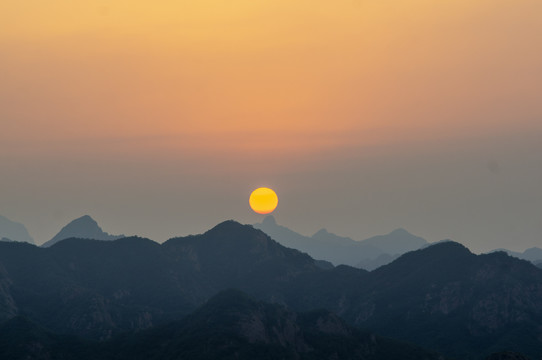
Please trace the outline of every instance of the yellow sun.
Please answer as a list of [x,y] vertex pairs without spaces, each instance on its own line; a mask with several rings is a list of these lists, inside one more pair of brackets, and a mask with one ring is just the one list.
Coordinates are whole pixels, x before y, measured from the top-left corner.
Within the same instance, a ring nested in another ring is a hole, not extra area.
[[275,192],[271,189],[262,187],[255,190],[251,193],[249,200],[250,207],[257,213],[262,214],[268,214],[274,211],[278,204],[278,198]]

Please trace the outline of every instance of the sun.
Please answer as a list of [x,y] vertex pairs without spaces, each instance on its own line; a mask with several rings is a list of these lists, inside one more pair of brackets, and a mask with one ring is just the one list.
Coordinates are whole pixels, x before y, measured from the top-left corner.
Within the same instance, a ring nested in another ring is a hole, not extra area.
[[262,187],[253,191],[250,196],[249,201],[250,206],[255,213],[264,214],[268,214],[274,211],[278,204],[278,198],[276,194],[273,190],[269,188]]

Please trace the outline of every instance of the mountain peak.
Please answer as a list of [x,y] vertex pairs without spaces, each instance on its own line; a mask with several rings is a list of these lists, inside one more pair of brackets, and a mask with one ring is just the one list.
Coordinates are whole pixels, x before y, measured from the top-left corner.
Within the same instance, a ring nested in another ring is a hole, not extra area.
[[276,226],[277,224],[276,220],[273,215],[267,215],[262,222],[263,225],[265,226],[269,226],[273,225]]
[[472,255],[471,251],[467,247],[460,243],[447,239],[430,245],[425,248],[420,250],[422,251],[426,250],[433,251],[451,252],[459,254],[468,254]]
[[315,233],[312,237],[314,238],[325,236],[327,236],[331,234],[326,230],[328,229],[323,228],[321,229]]
[[34,244],[34,240],[29,234],[26,228],[23,224],[12,221],[5,217],[0,215],[0,238],[4,238],[8,239],[12,241],[26,242]]
[[76,226],[74,225],[80,226],[84,226],[95,227],[101,230],[101,229],[98,224],[91,216],[87,215],[84,215],[70,222],[67,226]]
[[72,221],[61,229],[61,231],[50,240],[42,245],[44,247],[48,247],[62,240],[69,238],[82,238],[98,240],[115,240],[124,237],[124,235],[112,235],[105,232],[102,229],[92,217],[88,215],[84,215]]
[[398,228],[386,235],[379,235],[363,240],[362,243],[374,246],[380,249],[384,252],[391,255],[400,254],[419,249],[427,245],[427,241],[420,237],[414,235],[402,228]]
[[407,231],[403,228],[398,228],[394,230],[389,234],[392,235],[413,235]]
[[223,232],[240,231],[247,227],[247,225],[244,225],[234,220],[229,219],[218,224],[206,232],[207,233]]
[[96,221],[89,215],[84,215],[72,221],[73,222],[79,221],[80,222],[89,222],[96,223]]

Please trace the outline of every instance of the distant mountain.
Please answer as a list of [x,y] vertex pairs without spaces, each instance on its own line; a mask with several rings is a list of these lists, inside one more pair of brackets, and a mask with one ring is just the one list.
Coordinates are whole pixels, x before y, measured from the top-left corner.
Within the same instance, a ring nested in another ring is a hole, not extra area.
[[122,332],[148,329],[181,319],[222,290],[236,288],[259,300],[285,305],[297,312],[325,309],[334,312],[350,324],[392,338],[417,344],[455,358],[466,360],[483,358],[489,354],[502,351],[515,351],[536,358],[542,351],[542,271],[529,262],[511,257],[502,252],[482,255],[474,255],[462,245],[449,241],[404,254],[394,261],[371,272],[342,265],[325,270],[311,257],[296,250],[284,247],[251,226],[225,221],[204,234],[168,240],[161,245],[151,240],[133,237],[110,241],[68,239],[46,249],[23,243],[0,242],[0,322],[23,315],[33,322],[56,333],[68,333],[92,339],[109,339]]
[[256,301],[238,290],[227,290],[216,295],[185,319],[137,333],[125,333],[107,342],[95,343],[53,334],[23,318],[15,318],[0,326],[0,358],[13,360],[24,359],[65,359],[92,360],[97,359],[140,360],[155,359],[167,360],[184,359],[235,359],[240,360],[267,359],[271,360],[294,359],[316,359],[412,360],[442,360],[441,356],[415,346],[380,337],[351,327],[335,315],[324,310],[307,313],[296,313],[283,306]]
[[413,235],[404,229],[397,229],[386,235],[378,235],[361,241],[362,244],[374,246],[386,253],[392,255],[399,255],[411,251],[420,249],[424,246],[429,245],[427,241],[420,237]]
[[111,235],[103,231],[96,221],[89,216],[86,215],[74,220],[61,229],[61,231],[50,240],[44,243],[41,247],[48,247],[53,245],[62,240],[70,238],[77,238],[99,240],[116,240],[125,237],[125,235]]
[[400,256],[400,254],[394,255],[384,253],[374,258],[366,258],[360,261],[355,267],[362,269],[365,269],[371,271],[378,268],[382,266],[390,263],[396,259]]
[[13,241],[24,242],[34,244],[34,240],[29,234],[26,228],[23,224],[12,221],[5,217],[0,215],[0,238],[3,241],[9,240]]
[[343,264],[371,270],[388,263],[392,261],[400,255],[406,252],[418,249],[427,244],[425,240],[409,233],[402,228],[385,235],[376,236],[362,241],[356,241],[347,237],[343,237],[330,233],[324,229],[320,230],[311,237],[304,236],[276,223],[274,216],[267,216],[262,223],[253,226],[262,230],[284,246],[294,248],[307,253],[315,259],[325,260],[337,265]]
[[537,247],[527,249],[523,252],[516,252],[505,249],[498,249],[493,251],[493,252],[498,251],[503,251],[510,255],[515,257],[521,259],[527,260],[533,262],[533,263],[542,262],[542,249]]

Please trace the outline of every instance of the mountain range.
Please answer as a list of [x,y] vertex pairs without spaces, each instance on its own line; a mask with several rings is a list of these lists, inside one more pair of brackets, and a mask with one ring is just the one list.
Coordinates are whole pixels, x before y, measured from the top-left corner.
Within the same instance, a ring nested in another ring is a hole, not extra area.
[[405,252],[416,250],[429,244],[426,240],[411,234],[403,229],[398,229],[386,235],[375,236],[362,241],[356,241],[350,238],[339,236],[322,229],[310,237],[305,236],[283,226],[277,224],[275,218],[271,215],[264,218],[262,223],[254,224],[255,228],[260,229],[282,245],[300,250],[307,253],[313,258],[328,261],[335,265],[348,265],[369,270],[375,269],[392,261]]
[[457,359],[478,359],[498,351],[518,351],[539,360],[542,349],[542,270],[528,262],[511,257],[502,252],[480,255],[472,254],[466,247],[454,242],[443,242],[404,254],[394,261],[371,272],[343,265],[325,270],[308,255],[281,245],[259,230],[228,220],[203,234],[171,239],[162,244],[136,237],[107,241],[70,238],[45,248],[23,243],[0,243],[0,320],[5,322],[22,317],[53,334],[68,334],[83,337],[89,341],[112,341],[131,331],[150,331],[181,321],[223,290],[236,288],[257,300],[288,307],[287,313],[304,313],[323,308],[337,315],[352,327],[421,346]]
[[[255,223],[254,227],[263,231],[281,244],[305,252],[314,258],[329,262],[335,265],[347,265],[371,271],[396,259],[401,255],[407,252],[423,248],[436,243],[430,243],[420,237],[416,236],[401,228],[395,230],[388,234],[375,236],[360,241],[330,233],[326,229],[322,229],[311,236],[305,236],[278,224],[273,216],[269,215],[260,223]],[[511,256],[529,261],[538,266],[542,263],[542,248],[534,247],[521,252],[516,252],[505,249],[498,249],[490,252],[504,251]]]

